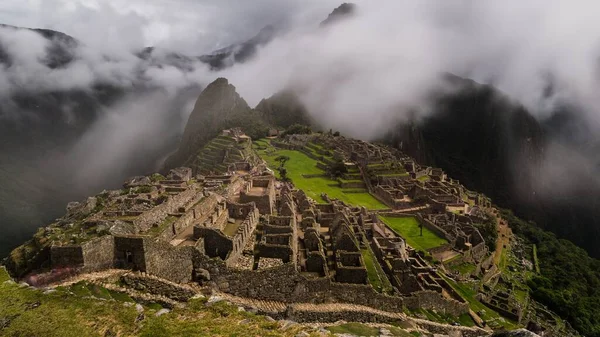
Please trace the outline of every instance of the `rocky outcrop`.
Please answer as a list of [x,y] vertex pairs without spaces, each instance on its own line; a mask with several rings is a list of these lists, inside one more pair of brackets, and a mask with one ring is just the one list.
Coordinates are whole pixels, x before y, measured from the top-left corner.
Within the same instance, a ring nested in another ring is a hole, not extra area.
[[321,26],[329,25],[340,20],[352,16],[355,12],[357,6],[353,3],[344,3],[333,10],[325,20],[321,22]]
[[167,159],[165,164],[165,168],[170,168],[180,166],[184,166],[208,141],[216,136],[222,129],[226,128],[227,123],[249,113],[251,109],[246,102],[236,91],[235,87],[229,83],[227,79],[223,78],[218,78],[204,89],[200,95],[190,116],[187,123],[177,152]]

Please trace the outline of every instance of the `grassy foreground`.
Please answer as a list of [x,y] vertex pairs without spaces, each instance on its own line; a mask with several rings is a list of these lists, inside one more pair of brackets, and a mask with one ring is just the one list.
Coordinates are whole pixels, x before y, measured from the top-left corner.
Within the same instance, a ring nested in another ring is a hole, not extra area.
[[[326,172],[316,166],[318,161],[309,157],[305,154],[299,151],[291,150],[278,149],[270,145],[269,141],[263,140],[259,140],[254,142],[258,153],[278,175],[276,169],[280,164],[274,159],[280,156],[286,156],[291,159],[285,164],[289,177],[297,188],[304,190],[306,194],[318,202],[324,202],[320,195],[325,192],[329,197],[334,198],[355,206],[363,206],[369,209],[387,209],[388,207],[380,202],[366,191],[357,193],[356,189],[342,189],[337,181],[324,176]],[[324,175],[322,176],[306,178],[302,175]]]
[[161,308],[156,304],[144,306],[143,314],[139,313],[134,305],[127,296],[119,297],[114,294],[109,294],[106,289],[78,284],[71,287],[48,292],[19,285],[10,280],[5,270],[0,267],[0,336],[58,336],[62,337],[99,336],[295,336],[304,327],[296,326],[281,331],[277,322],[268,321],[265,317],[238,310],[236,306],[221,301],[208,306],[205,299],[193,299],[183,308],[176,308],[171,312],[159,316],[155,315]]
[[447,243],[447,240],[436,235],[436,234],[425,227],[422,228],[423,234],[421,237],[421,229],[416,218],[412,217],[386,217],[380,216],[381,220],[406,240],[407,244],[418,250],[425,251],[432,248],[438,247]]

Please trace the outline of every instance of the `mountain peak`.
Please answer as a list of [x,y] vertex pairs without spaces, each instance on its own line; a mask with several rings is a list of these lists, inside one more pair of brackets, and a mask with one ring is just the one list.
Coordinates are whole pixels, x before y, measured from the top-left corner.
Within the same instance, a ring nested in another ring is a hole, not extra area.
[[212,82],[201,92],[185,127],[180,145],[176,153],[169,158],[165,164],[166,168],[176,167],[192,161],[196,153],[206,142],[214,137],[223,128],[225,122],[236,118],[247,113],[251,110],[247,103],[237,92],[235,87],[225,78],[221,77]]
[[321,26],[325,26],[351,16],[355,13],[356,9],[356,5],[353,3],[343,3],[332,11],[325,20],[321,22]]

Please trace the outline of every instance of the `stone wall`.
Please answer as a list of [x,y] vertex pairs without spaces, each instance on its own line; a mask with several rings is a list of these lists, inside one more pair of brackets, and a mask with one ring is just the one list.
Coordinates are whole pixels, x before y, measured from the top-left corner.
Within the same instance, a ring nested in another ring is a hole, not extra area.
[[240,225],[237,230],[232,239],[232,249],[227,257],[227,265],[230,266],[235,264],[241,255],[245,246],[248,241],[252,236],[257,225],[259,220],[259,212],[253,203],[248,205],[252,207],[245,210],[248,211],[244,221]]
[[[240,192],[240,198],[239,196],[240,203],[246,203],[255,202],[256,206],[260,211],[261,214],[272,214],[274,208],[276,196],[275,195],[275,186],[274,177],[270,176],[268,177],[257,177],[251,180],[247,186],[246,190],[242,189]],[[265,188],[265,192],[259,195],[249,192],[252,187],[256,187]]]
[[200,200],[203,196],[196,188],[192,187],[176,195],[169,198],[168,200],[137,217],[133,223],[138,232],[144,232],[150,229],[154,224],[159,224],[170,214],[178,212],[179,208],[183,206],[194,198],[196,201]]
[[188,288],[166,282],[155,277],[142,275],[135,273],[127,273],[121,276],[120,280],[125,284],[132,288],[140,291],[163,296],[179,301],[183,302],[188,300],[195,295],[194,291]]
[[163,242],[152,242],[148,241],[146,245],[146,272],[164,279],[179,283],[186,283],[191,281],[193,277],[193,256],[195,249],[192,247],[174,247],[167,243]]
[[115,241],[113,236],[108,235],[95,239],[83,244],[82,247],[84,266],[86,272],[96,271],[105,269],[112,268],[114,264],[115,252]]
[[[279,235],[277,234],[273,234],[271,235],[263,235],[261,242],[257,243],[258,256],[260,257],[281,259],[285,263],[295,261],[294,254],[290,240],[292,235],[286,234]],[[286,243],[284,244],[279,244],[279,240],[284,241],[285,239]]]
[[145,256],[146,252],[145,243],[145,237],[135,236],[114,236],[114,257],[115,267],[120,268],[144,271],[146,270],[146,265]]
[[298,322],[314,322],[331,323],[340,321],[359,322],[382,323],[388,323],[397,322],[399,319],[390,315],[386,315],[382,313],[367,311],[351,311],[347,310],[325,311],[313,311],[297,309],[297,306],[292,304],[288,308],[286,315],[288,319]]
[[354,189],[352,188],[358,189],[362,189],[366,187],[364,182],[362,181],[358,182],[360,181],[353,182],[355,181],[340,181],[340,187],[344,189]]
[[202,238],[204,242],[204,253],[210,257],[219,257],[223,260],[225,260],[230,252],[233,248],[233,243],[231,239],[226,236],[219,230],[211,228],[206,227],[194,226],[194,238],[198,239]]
[[405,298],[406,307],[412,310],[422,309],[433,310],[446,313],[455,316],[459,316],[469,312],[469,307],[468,303],[462,303],[458,301],[445,298],[440,293],[433,291],[419,291],[411,294],[411,296]]
[[452,241],[452,239],[448,233],[444,230],[429,220],[424,218],[423,217],[419,215],[418,218],[421,223],[424,226],[428,229],[433,232],[440,237],[444,238],[449,241]]
[[72,245],[70,246],[52,246],[50,249],[50,263],[52,268],[67,267],[78,267],[84,265],[84,260],[82,247],[79,245]]
[[227,202],[227,209],[229,213],[229,217],[235,219],[246,219],[248,215],[249,214],[254,211],[256,207],[255,203],[240,204],[231,202]]
[[216,195],[212,194],[207,197],[195,198],[191,200],[196,203],[193,204],[189,210],[175,221],[169,228],[166,228],[160,236],[162,240],[168,241],[186,229],[190,226],[211,214],[217,205],[218,201]]
[[290,263],[264,270],[255,271],[247,270],[236,270],[227,268],[223,261],[199,255],[194,260],[194,268],[209,270],[212,284],[220,290],[237,296],[284,302],[285,303],[330,303],[341,302],[357,304],[392,312],[402,312],[405,306],[413,308],[422,307],[458,315],[468,312],[468,304],[444,298],[438,293],[431,291],[420,291],[409,297],[390,296],[378,293],[368,284],[349,284],[334,282],[325,277],[308,279],[300,275],[294,265]]

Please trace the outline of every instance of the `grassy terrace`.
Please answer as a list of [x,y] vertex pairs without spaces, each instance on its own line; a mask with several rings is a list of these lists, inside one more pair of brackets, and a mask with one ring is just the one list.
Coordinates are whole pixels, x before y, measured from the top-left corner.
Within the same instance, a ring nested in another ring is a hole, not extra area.
[[364,206],[370,209],[388,209],[386,205],[380,202],[366,191],[360,193],[355,189],[347,190],[341,188],[338,181],[324,177],[304,178],[303,175],[324,175],[325,171],[317,167],[317,161],[309,157],[301,151],[277,149],[270,145],[268,141],[263,140],[255,141],[255,148],[259,154],[278,175],[276,169],[280,164],[274,159],[280,156],[287,156],[291,159],[285,164],[289,177],[297,188],[304,190],[307,195],[318,202],[325,202],[321,197],[321,193],[326,193],[329,197],[338,199],[352,205],[360,206]]
[[173,216],[167,216],[159,226],[153,227],[148,230],[147,234],[153,236],[159,235],[161,233],[169,226],[175,222],[178,218]]
[[449,269],[457,271],[461,274],[465,275],[469,275],[470,274],[476,270],[476,266],[472,263],[463,263],[450,267],[449,268]]
[[426,251],[432,248],[438,247],[447,243],[447,240],[436,235],[436,234],[425,227],[423,227],[423,234],[421,237],[421,230],[417,219],[413,217],[385,217],[381,216],[380,219],[398,234],[403,237],[410,246],[418,250]]
[[56,336],[64,337],[95,336],[288,336],[296,336],[303,327],[291,327],[284,331],[279,329],[277,322],[269,322],[263,317],[247,312],[238,312],[237,307],[220,301],[207,307],[205,299],[190,300],[184,308],[176,308],[171,312],[158,317],[154,314],[163,307],[156,303],[145,304],[143,320],[138,320],[138,313],[129,296],[94,285],[83,283],[78,283],[69,287],[59,287],[51,293],[20,286],[13,282],[4,282],[10,279],[4,269],[0,267],[0,336]]
[[422,317],[424,317],[428,320],[435,322],[449,324],[459,323],[463,326],[471,327],[476,325],[469,314],[462,314],[461,316],[457,317],[447,314],[430,310],[419,309],[417,310],[409,311],[410,314]]
[[483,304],[476,298],[477,292],[470,284],[458,283],[442,274],[441,275],[452,287],[459,294],[469,303],[470,309],[479,314],[481,318],[487,322],[491,326],[500,326],[509,329],[513,329],[517,328],[517,324],[507,319],[502,317],[496,312]]
[[361,253],[366,266],[368,277],[369,282],[373,287],[373,288],[379,292],[392,293],[392,286],[385,273],[379,264],[376,257],[372,251],[368,248],[366,249],[362,249]]

